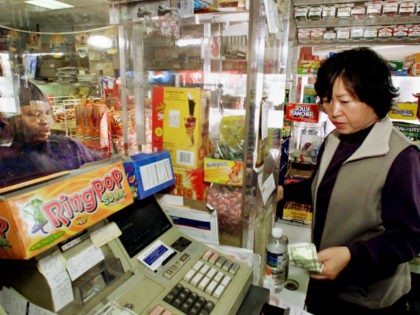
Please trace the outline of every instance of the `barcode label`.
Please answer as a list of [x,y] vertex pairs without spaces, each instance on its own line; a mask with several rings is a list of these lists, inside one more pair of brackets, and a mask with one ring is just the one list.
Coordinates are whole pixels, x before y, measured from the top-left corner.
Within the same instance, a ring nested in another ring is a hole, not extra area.
[[173,175],[169,158],[149,164],[140,167],[140,172],[142,180],[144,191],[151,189],[173,179]]
[[176,160],[178,164],[182,164],[190,166],[194,166],[194,152],[188,151],[183,151],[180,150],[176,151]]

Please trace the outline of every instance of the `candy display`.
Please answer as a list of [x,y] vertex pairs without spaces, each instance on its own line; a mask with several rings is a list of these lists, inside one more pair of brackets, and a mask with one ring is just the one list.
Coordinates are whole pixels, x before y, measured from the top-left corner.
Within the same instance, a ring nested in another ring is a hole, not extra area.
[[207,198],[207,203],[216,209],[218,216],[219,228],[219,232],[234,235],[238,235],[241,230],[242,206],[242,189],[239,187],[235,187],[216,184],[212,184],[209,190]]
[[197,169],[203,167],[203,160],[208,151],[208,121],[210,92],[208,91],[191,88],[183,88],[159,86],[154,86],[152,98],[152,142],[153,150],[159,150],[163,149],[167,150],[171,153],[171,157],[174,167],[178,167],[190,169]]
[[123,167],[121,163],[106,165],[72,177],[57,180],[28,189],[4,195],[0,203],[0,214],[1,240],[4,244],[0,248],[0,257],[6,259],[28,259],[44,251],[58,243],[73,236],[106,217],[132,203],[133,199]]

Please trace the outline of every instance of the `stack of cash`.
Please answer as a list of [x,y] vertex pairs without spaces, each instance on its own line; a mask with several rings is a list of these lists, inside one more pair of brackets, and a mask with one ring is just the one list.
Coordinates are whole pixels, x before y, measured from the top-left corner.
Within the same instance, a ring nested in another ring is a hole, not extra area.
[[296,243],[294,244],[288,244],[288,251],[290,263],[297,267],[305,269],[311,272],[317,273],[321,273],[323,268],[323,264],[317,261],[317,253],[315,245],[311,243]]

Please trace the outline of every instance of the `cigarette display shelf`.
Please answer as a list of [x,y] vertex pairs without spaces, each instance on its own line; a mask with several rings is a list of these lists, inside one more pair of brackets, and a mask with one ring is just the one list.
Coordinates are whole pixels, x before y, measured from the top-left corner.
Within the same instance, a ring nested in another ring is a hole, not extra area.
[[[333,6],[346,5],[350,6],[355,5],[359,6],[368,4],[368,1],[354,3],[354,1],[348,0],[339,1],[339,2],[328,0],[311,0],[307,1],[301,0],[295,0],[293,4],[293,12],[291,12],[291,19],[293,22],[296,33],[300,30],[317,30],[325,29],[326,34],[315,39],[311,38],[298,38],[297,34],[290,33],[298,44],[313,45],[324,45],[334,43],[357,45],[412,45],[420,43],[420,36],[416,36],[416,31],[410,31],[412,35],[405,34],[400,29],[395,37],[394,34],[374,34],[374,28],[389,27],[393,28],[408,27],[412,29],[420,24],[420,16],[418,12],[418,3],[417,8],[413,8],[413,14],[396,12],[391,14],[383,13],[381,7],[381,12],[370,15],[366,11],[360,15],[355,15],[343,16],[339,16],[337,10],[334,16],[330,16],[324,17],[320,14],[312,17],[308,16],[305,19],[303,16],[295,17],[296,9],[305,7],[312,8],[326,6]],[[336,38],[334,34],[340,28],[347,28],[351,29],[358,28],[362,29],[359,37],[358,31],[346,38]]]
[[405,38],[399,38],[377,39],[379,38],[373,39],[351,39],[343,40],[339,39],[329,40],[299,40],[299,45],[311,46],[334,45],[356,45],[360,46],[383,45],[416,45],[420,44],[420,37],[413,40]]
[[346,19],[338,18],[330,18],[315,20],[308,20],[296,21],[296,28],[307,28],[330,27],[343,27],[366,26],[376,26],[389,25],[412,24],[420,24],[420,16],[413,15],[411,16],[396,16],[392,17],[384,16],[373,17],[351,18]]

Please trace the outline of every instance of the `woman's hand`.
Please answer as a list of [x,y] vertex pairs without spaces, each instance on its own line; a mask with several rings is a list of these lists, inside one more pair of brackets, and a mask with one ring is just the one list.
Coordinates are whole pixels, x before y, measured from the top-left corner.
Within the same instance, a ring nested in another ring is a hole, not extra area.
[[339,247],[333,247],[327,248],[318,252],[318,261],[324,265],[322,272],[319,274],[311,274],[311,277],[318,280],[335,280],[342,270],[347,266],[351,259],[351,255],[349,249],[345,246],[341,246]]

